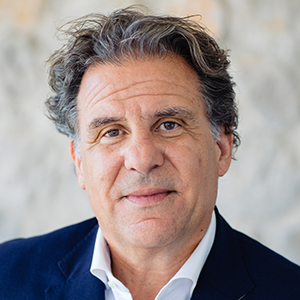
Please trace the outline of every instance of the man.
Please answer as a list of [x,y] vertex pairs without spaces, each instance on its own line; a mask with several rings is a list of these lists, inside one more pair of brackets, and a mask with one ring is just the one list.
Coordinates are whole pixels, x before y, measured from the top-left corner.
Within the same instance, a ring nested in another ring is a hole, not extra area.
[[86,191],[96,218],[40,237],[9,242],[0,246],[0,262],[1,299],[141,299],[145,300],[180,299],[300,299],[300,268],[248,237],[230,228],[215,207],[217,194],[218,178],[226,173],[230,165],[233,149],[240,145],[237,132],[237,111],[234,100],[233,82],[227,71],[229,63],[226,54],[202,28],[188,19],[147,16],[130,8],[114,12],[111,16],[91,15],[73,22],[66,32],[69,36],[67,43],[50,58],[50,84],[55,94],[47,102],[47,108],[59,131],[70,137],[70,152],[76,168],[79,186]]

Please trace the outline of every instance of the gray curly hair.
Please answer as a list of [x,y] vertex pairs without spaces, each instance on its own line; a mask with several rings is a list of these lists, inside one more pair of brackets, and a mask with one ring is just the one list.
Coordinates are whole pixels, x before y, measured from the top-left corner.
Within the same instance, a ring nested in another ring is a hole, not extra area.
[[238,123],[238,116],[235,100],[234,83],[228,72],[228,68],[230,63],[227,52],[219,47],[215,40],[207,33],[205,29],[189,17],[183,18],[176,17],[147,15],[132,7],[125,9],[118,10],[107,16],[100,14],[90,14],[67,24],[67,29],[63,31],[67,38],[67,43],[47,60],[50,65],[49,76],[49,84],[54,94],[47,99],[46,104],[49,118],[54,121],[58,131],[70,137],[74,142],[76,151],[80,146],[80,135],[78,127],[77,97],[83,75],[88,68],[97,63],[113,63],[118,64],[127,59],[138,59],[147,56],[166,56],[169,52],[182,56],[196,72],[200,80],[201,86],[201,95],[206,107],[207,116],[214,139],[218,140],[221,126],[225,127],[225,134],[233,134],[233,145],[236,150],[240,143],[240,138],[236,131]]

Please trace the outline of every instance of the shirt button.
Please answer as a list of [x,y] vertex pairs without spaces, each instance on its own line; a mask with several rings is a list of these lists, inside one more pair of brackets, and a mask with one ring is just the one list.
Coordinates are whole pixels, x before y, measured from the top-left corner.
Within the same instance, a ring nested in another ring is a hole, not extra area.
[[108,284],[113,290],[116,286],[114,282],[110,281],[109,280]]

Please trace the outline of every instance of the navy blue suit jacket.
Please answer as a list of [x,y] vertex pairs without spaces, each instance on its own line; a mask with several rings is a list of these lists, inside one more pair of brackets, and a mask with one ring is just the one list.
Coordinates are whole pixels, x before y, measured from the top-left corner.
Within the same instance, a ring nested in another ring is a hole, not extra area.
[[[82,223],[65,228],[43,236],[26,239],[15,240],[0,245],[0,300],[35,300],[39,299],[56,300],[68,299],[73,300],[104,300],[104,286],[100,280],[91,275],[90,268],[96,234],[98,227],[96,219],[92,219]],[[252,239],[232,229],[217,212],[217,226],[216,237],[212,249],[201,273],[191,300],[203,299],[208,300],[273,300],[277,299],[300,300],[300,268]]]

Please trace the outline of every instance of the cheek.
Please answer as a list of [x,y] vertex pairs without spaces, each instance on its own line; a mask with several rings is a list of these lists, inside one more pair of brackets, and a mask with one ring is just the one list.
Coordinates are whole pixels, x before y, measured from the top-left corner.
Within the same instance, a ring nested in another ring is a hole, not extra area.
[[85,153],[82,158],[83,168],[83,172],[86,188],[87,193],[90,200],[95,201],[101,201],[103,197],[109,198],[110,191],[119,173],[122,164],[120,159],[118,155],[114,155],[109,151],[97,151],[93,149]]
[[209,186],[216,185],[217,180],[218,176],[218,169],[215,152],[215,144],[209,141],[203,140],[205,141],[193,141],[189,143],[187,142],[183,143],[179,146],[173,147],[169,152],[168,159],[178,172],[183,185],[183,188],[189,190],[206,190]]
[[200,170],[204,160],[205,160],[205,156],[203,154],[203,149],[197,144],[192,142],[184,141],[168,148],[166,155],[167,159],[184,178],[196,179],[195,176]]

